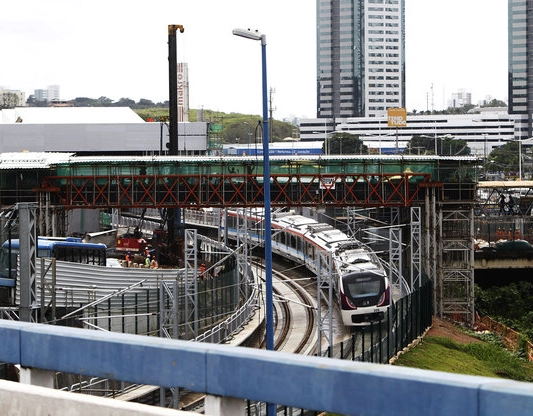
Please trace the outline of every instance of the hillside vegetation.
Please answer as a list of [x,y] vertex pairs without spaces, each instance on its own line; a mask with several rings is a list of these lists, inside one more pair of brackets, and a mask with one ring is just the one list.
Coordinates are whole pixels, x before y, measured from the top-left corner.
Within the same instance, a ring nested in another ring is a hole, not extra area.
[[[412,348],[406,353],[399,356],[394,365],[461,374],[500,378],[526,382],[533,382],[533,364],[524,359],[520,354],[506,350],[498,336],[490,333],[478,334],[458,326],[450,324],[432,335],[431,329],[418,345]],[[457,331],[463,332],[463,336],[456,336]]]
[[[203,117],[203,121],[211,122],[211,137],[217,138],[223,143],[250,143],[261,142],[260,138],[262,137],[260,125],[262,118],[260,115],[251,115],[236,113],[226,113],[213,111],[202,109]],[[269,120],[270,128],[270,141],[281,141],[287,137],[294,138],[299,138],[299,128],[294,124],[287,122],[273,119]],[[164,108],[152,107],[154,108],[133,109],[137,114],[146,121],[150,119],[158,123],[162,118],[168,121],[168,108]],[[198,121],[199,111],[191,109],[189,113],[189,121],[194,122]]]

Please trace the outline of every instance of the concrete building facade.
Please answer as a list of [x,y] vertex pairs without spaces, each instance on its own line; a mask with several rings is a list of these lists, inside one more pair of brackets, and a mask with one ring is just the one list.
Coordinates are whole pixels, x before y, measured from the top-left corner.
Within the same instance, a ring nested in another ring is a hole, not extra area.
[[[505,109],[488,109],[479,113],[460,115],[408,115],[406,127],[397,129],[389,127],[387,117],[340,117],[328,122],[324,119],[313,119],[301,120],[300,127],[300,137],[302,141],[312,141],[323,140],[335,133],[348,133],[359,136],[370,149],[379,154],[394,153],[397,147],[401,153],[413,136],[423,136],[440,139],[446,137],[465,140],[470,148],[472,154],[485,157],[496,147],[503,145],[508,141],[516,139],[515,133],[520,127],[523,119],[519,116],[509,115]],[[429,149],[419,149],[422,153]]]
[[17,90],[4,89],[0,87],[0,108],[10,108],[20,106],[26,106],[26,97],[24,92]]
[[34,96],[36,101],[41,102],[55,102],[60,101],[60,85],[50,85],[45,89],[38,89],[34,90]]

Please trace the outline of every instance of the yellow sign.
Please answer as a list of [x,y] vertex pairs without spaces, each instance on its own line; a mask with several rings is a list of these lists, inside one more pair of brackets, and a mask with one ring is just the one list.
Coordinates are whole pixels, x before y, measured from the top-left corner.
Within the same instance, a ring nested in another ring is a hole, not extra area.
[[406,109],[404,108],[388,108],[388,126],[391,127],[406,127]]

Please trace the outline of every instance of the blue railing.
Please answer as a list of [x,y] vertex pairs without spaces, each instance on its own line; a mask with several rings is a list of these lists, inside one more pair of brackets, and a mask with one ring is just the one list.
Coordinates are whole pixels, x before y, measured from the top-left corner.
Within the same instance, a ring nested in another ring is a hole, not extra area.
[[489,416],[507,414],[525,415],[533,413],[533,384],[481,377],[477,377],[325,358],[296,355],[248,348],[199,343],[150,337],[0,320],[0,361],[37,369],[50,370],[167,387],[180,387],[217,396],[248,399],[302,408],[327,411],[348,415],[402,415],[425,414],[436,416],[453,414]]

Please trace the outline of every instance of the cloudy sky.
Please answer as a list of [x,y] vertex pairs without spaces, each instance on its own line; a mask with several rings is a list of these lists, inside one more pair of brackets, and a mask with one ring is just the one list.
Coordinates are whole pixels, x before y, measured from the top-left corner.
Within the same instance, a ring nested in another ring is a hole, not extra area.
[[[150,1],[126,0],[19,0],[11,2],[0,0],[0,46],[1,50],[0,87],[25,91],[28,97],[35,90],[54,84],[60,85],[62,99],[105,96],[115,101],[125,96],[136,101],[143,98],[156,102],[168,100],[168,24],[182,24],[186,31],[178,36],[178,60],[189,63],[190,107],[261,115],[261,43],[233,36],[232,29],[239,27],[259,30],[267,36],[268,85],[273,91],[274,118],[315,116],[316,98],[316,2],[312,0],[154,0]],[[489,97],[507,100],[507,0],[406,0],[406,73],[408,110],[440,109],[447,106],[451,93],[462,89],[472,93],[474,102]]]

